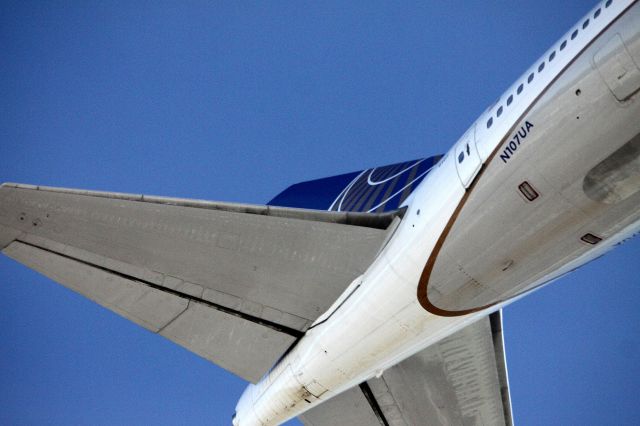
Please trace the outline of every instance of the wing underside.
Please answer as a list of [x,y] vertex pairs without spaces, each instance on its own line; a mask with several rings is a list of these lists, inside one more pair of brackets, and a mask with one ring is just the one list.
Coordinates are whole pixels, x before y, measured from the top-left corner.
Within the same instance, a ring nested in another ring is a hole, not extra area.
[[382,425],[398,426],[403,425],[513,425],[502,337],[501,312],[496,312],[385,371],[380,378],[374,378],[335,397],[312,409],[300,418],[306,426],[326,426],[340,424],[347,424],[355,426]]
[[[7,184],[0,187],[0,247],[3,253],[155,333],[159,334],[248,380],[256,382],[370,264],[399,222],[399,213],[383,214],[340,213],[200,201]],[[381,377],[368,380],[302,415],[303,423],[313,426],[340,424],[364,425],[469,424],[512,424],[502,338],[500,312],[481,320],[385,371]]]
[[321,314],[327,310],[350,283],[365,271],[399,220],[396,214],[333,213],[309,210],[235,204],[9,184],[0,186],[0,247],[3,253],[142,326],[175,342],[247,380],[256,382]]

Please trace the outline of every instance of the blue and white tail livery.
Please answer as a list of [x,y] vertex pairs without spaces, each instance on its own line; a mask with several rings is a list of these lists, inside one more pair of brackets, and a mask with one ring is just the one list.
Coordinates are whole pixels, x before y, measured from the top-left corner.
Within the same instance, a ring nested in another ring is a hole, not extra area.
[[442,156],[432,157],[383,166],[337,176],[300,183],[289,187],[268,203],[271,205],[306,208],[323,209],[339,212],[359,212],[376,213],[393,211],[398,209],[432,169]]

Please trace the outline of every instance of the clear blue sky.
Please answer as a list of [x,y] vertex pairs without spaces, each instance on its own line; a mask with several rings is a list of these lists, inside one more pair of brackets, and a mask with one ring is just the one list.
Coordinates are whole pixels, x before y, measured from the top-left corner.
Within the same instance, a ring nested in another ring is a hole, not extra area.
[[[291,183],[445,152],[475,118],[541,54],[594,4],[590,1],[452,1],[393,4],[362,2],[265,2],[261,3],[167,2],[1,2],[0,15],[0,180],[48,185],[219,200],[263,203]],[[246,383],[164,339],[150,333],[2,256],[0,271],[0,424],[227,424]],[[505,332],[514,414],[518,425],[559,424],[632,424],[637,421],[640,386],[640,242],[636,239],[570,276],[505,309]]]

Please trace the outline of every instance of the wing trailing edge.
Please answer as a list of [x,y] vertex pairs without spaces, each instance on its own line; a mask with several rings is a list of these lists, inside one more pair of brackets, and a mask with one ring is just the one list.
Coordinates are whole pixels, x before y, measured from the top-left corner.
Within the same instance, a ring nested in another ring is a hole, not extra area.
[[134,322],[183,346],[201,356],[252,382],[256,382],[325,310],[329,308],[349,284],[368,267],[394,227],[399,213],[372,214],[332,212],[192,200],[12,184],[0,185],[0,248],[5,254]]

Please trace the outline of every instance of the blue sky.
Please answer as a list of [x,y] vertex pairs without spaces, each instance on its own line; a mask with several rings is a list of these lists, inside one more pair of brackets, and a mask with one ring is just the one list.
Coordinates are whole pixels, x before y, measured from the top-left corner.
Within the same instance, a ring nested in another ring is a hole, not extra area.
[[[2,2],[0,9],[0,180],[49,185],[263,204],[291,183],[445,152],[475,118],[541,54],[594,5],[589,1],[467,1],[403,3],[356,2],[272,3],[159,2],[55,3]],[[0,267],[0,424],[226,424],[246,383],[164,339],[154,335],[2,256]],[[640,300],[640,241],[636,239],[562,280],[508,307],[504,312],[507,355],[514,414],[517,425],[558,424],[633,424],[637,417],[640,386],[640,324],[637,305]]]

